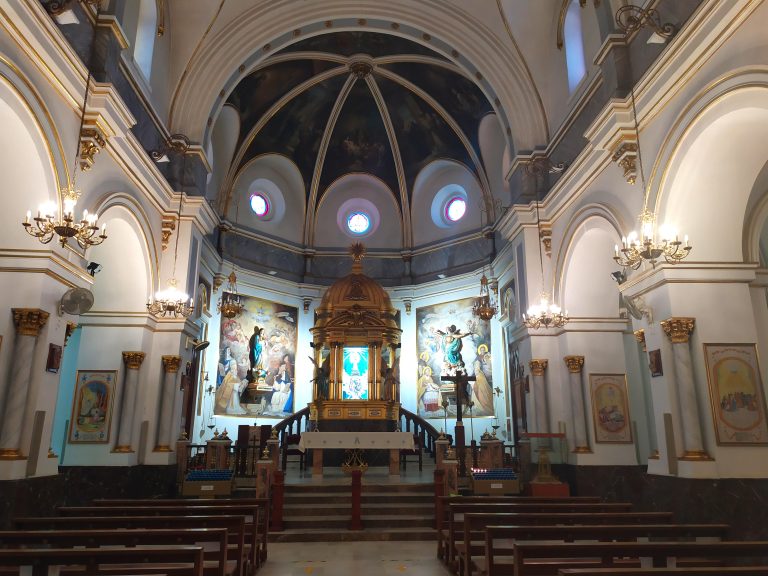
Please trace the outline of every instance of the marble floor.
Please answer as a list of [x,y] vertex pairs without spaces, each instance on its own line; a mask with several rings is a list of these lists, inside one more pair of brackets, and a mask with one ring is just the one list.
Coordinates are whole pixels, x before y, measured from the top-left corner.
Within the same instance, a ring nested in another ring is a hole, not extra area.
[[447,576],[451,573],[436,557],[436,542],[427,542],[377,541],[371,542],[274,543],[269,545],[269,558],[259,571],[258,576],[332,576],[362,574],[366,576],[397,576],[401,575],[422,576]]

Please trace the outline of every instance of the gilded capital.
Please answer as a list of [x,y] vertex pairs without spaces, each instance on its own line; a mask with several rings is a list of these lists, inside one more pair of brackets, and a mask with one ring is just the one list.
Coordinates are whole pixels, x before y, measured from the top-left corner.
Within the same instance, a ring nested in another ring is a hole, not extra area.
[[584,356],[570,355],[563,358],[563,359],[570,373],[581,373],[584,362]]
[[694,329],[695,325],[695,318],[689,317],[672,317],[660,323],[663,330],[672,343],[688,343],[690,336]]
[[36,337],[39,335],[40,330],[46,323],[49,316],[49,313],[37,308],[14,308],[12,309],[15,328],[18,335],[26,335]]
[[533,359],[529,362],[529,366],[533,375],[536,376],[543,376],[546,369],[548,365],[548,359]]
[[77,328],[79,326],[73,322],[67,322],[65,332],[64,347],[66,347],[71,336]]
[[181,357],[176,355],[163,355],[162,358],[164,369],[166,373],[174,373],[178,372],[180,365]]
[[633,332],[633,333],[638,343],[640,343],[643,351],[647,351],[647,349],[644,329],[639,329]]
[[128,369],[139,369],[145,357],[145,353],[140,351],[123,351],[122,354],[123,360],[125,364]]

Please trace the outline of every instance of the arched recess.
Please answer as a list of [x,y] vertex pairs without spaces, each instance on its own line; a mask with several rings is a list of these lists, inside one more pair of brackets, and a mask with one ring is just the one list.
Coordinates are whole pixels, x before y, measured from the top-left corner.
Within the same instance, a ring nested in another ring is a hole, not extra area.
[[[487,201],[484,192],[474,174],[464,165],[453,161],[443,160],[435,160],[422,169],[414,183],[411,206],[411,220],[414,224],[413,236],[414,248],[445,239],[448,236],[455,236],[480,229],[484,223],[482,213]],[[466,194],[466,212],[463,218],[451,225],[449,229],[441,226],[433,220],[433,203],[437,194],[451,184],[461,187]]]
[[96,262],[102,265],[102,270],[94,278],[92,289],[95,301],[92,312],[145,313],[147,298],[153,291],[158,263],[155,240],[145,213],[128,194],[112,194],[100,206],[99,222],[107,225],[108,239],[102,244],[90,248],[86,255],[89,261]]
[[[0,246],[18,246],[38,249],[40,244],[30,239],[20,224],[28,209],[35,217],[38,207],[42,204],[52,202],[60,207],[59,189],[67,184],[68,175],[60,140],[49,113],[38,93],[11,62],[0,55],[0,151],[0,171],[3,175],[4,198],[4,208],[0,213]],[[54,240],[50,247],[56,246]]]
[[647,205],[656,209],[659,222],[690,236],[696,261],[742,261],[750,256],[745,252],[744,234],[751,194],[768,158],[764,145],[768,138],[768,70],[746,72],[718,82],[695,98],[678,118],[664,144],[654,166]]
[[761,268],[768,268],[768,160],[754,183],[747,208],[747,218],[744,230],[743,245],[744,258],[746,262],[757,262]]
[[[239,227],[265,233],[277,238],[299,245],[303,239],[304,216],[306,197],[303,179],[297,166],[287,157],[277,154],[266,154],[255,158],[243,167],[236,177],[226,214],[227,220],[234,223]],[[258,187],[260,181],[270,183],[265,191],[271,200],[273,212],[268,219],[259,218],[250,208],[250,196]]]
[[[538,93],[517,47],[503,41],[470,13],[455,5],[448,11],[441,0],[424,0],[417,6],[405,0],[378,1],[366,0],[352,4],[339,2],[303,3],[299,6],[289,0],[276,0],[270,3],[254,5],[239,14],[236,26],[223,26],[206,44],[188,65],[172,98],[170,123],[174,131],[181,131],[197,141],[206,141],[210,132],[209,118],[214,119],[228,94],[244,75],[263,58],[296,39],[294,31],[299,30],[302,38],[327,32],[325,22],[331,22],[334,30],[370,30],[402,36],[426,45],[454,61],[471,77],[475,78],[494,104],[497,113],[504,118],[505,132],[518,149],[531,149],[547,140],[546,118]],[[243,63],[242,72],[234,67]],[[361,22],[359,14],[365,14],[366,18]],[[270,27],[263,26],[263,22],[270,22]]]
[[238,110],[230,105],[226,105],[217,118],[211,137],[209,156],[213,169],[209,180],[206,195],[206,199],[216,202],[219,196],[219,188],[226,177],[237,145],[240,129],[240,116]]
[[332,184],[322,196],[316,214],[312,247],[333,248],[345,248],[356,239],[343,229],[346,212],[358,206],[365,210],[366,206],[372,206],[378,214],[371,214],[373,220],[377,221],[369,234],[359,237],[361,241],[369,248],[394,251],[401,251],[402,227],[402,217],[395,199],[396,195],[382,180],[366,173],[347,174]]
[[591,205],[583,209],[574,216],[564,233],[563,240],[557,254],[555,269],[555,299],[572,317],[591,318],[614,318],[619,316],[619,292],[610,274],[619,268],[612,259],[614,244],[620,243],[620,223],[608,209],[600,205]]
[[482,161],[487,175],[493,197],[502,203],[508,202],[509,196],[508,184],[505,179],[505,148],[506,144],[501,125],[496,114],[487,114],[481,121],[479,127],[479,141]]
[[151,77],[157,27],[158,13],[156,0],[134,0],[138,9],[136,30],[134,38],[133,55],[134,60],[148,82]]

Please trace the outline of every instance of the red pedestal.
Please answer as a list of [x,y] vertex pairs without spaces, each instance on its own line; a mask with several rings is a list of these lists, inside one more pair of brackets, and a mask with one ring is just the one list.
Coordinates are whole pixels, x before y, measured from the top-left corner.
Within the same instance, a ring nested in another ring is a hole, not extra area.
[[535,497],[569,497],[570,495],[569,485],[566,483],[538,483],[532,482],[527,485],[526,491],[527,495]]

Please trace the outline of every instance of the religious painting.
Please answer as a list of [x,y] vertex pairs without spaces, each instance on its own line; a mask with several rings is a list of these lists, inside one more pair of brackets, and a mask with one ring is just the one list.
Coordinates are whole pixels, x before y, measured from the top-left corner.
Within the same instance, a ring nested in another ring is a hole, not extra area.
[[517,310],[517,302],[515,288],[515,281],[513,279],[502,287],[500,294],[499,317],[499,321],[508,320],[513,324],[517,324],[518,317]]
[[342,400],[368,400],[368,368],[369,364],[368,355],[369,351],[367,347],[345,347],[343,351],[342,376]]
[[662,366],[661,353],[660,349],[648,351],[649,365],[649,369],[652,377],[658,377],[663,375],[663,370]]
[[426,418],[442,418],[446,416],[456,418],[456,388],[452,382],[441,380],[441,376],[454,374],[458,362],[463,363],[467,375],[476,379],[469,382],[462,404],[463,415],[471,417],[494,417],[494,402],[492,373],[490,324],[473,316],[472,311],[473,297],[416,309],[418,366],[417,364],[417,407],[419,415]]
[[210,316],[211,294],[211,286],[206,280],[201,277],[199,277],[197,289],[197,299],[195,309],[196,316],[199,317],[203,314]]
[[768,424],[766,420],[766,407],[763,386],[759,368],[755,344],[704,344],[708,383],[717,443],[721,445],[768,445]]
[[49,349],[46,364],[46,372],[58,373],[60,367],[62,356],[62,346],[53,343],[49,343]]
[[297,342],[297,308],[252,297],[241,295],[241,301],[244,306],[244,312],[237,318],[221,318],[221,333],[214,405],[214,415],[225,416],[285,418],[294,412],[294,371]]
[[625,374],[590,374],[589,379],[593,420],[595,432],[595,441],[599,443],[632,443],[632,435],[628,404],[626,378]]
[[109,443],[114,395],[116,388],[117,370],[78,370],[74,395],[68,442],[73,443]]

